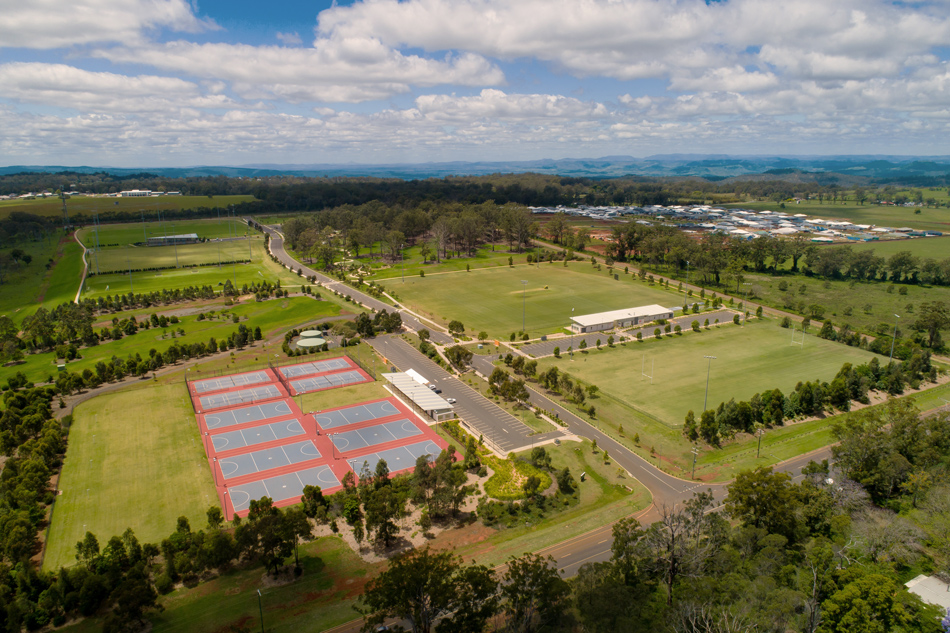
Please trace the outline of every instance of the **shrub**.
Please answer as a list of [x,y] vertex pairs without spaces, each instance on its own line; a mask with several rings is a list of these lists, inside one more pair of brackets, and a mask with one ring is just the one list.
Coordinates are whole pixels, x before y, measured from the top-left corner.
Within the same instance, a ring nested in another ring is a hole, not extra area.
[[[700,324],[698,320],[693,320],[691,324],[691,328],[696,332],[700,331]],[[708,324],[708,319],[707,322]]]
[[740,323],[740,315],[736,314],[735,314],[733,318],[733,320],[734,324],[739,325]]
[[554,352],[553,352],[555,357],[560,358],[560,348],[561,347],[557,346],[554,348]]

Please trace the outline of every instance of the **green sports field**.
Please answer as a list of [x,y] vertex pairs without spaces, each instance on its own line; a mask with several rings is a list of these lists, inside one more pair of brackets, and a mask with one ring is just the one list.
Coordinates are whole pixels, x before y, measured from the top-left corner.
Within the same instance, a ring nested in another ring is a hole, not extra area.
[[[156,214],[157,210],[188,210],[204,207],[225,209],[228,205],[254,201],[253,195],[223,195],[221,196],[182,196],[136,197],[123,198],[79,196],[67,199],[67,210],[71,217],[77,214],[82,214],[91,218],[94,212],[119,211],[134,213],[144,212],[146,216]],[[62,218],[62,201],[55,197],[41,199],[0,201],[0,217],[5,217],[15,211],[23,212],[43,216]]]
[[43,569],[52,570],[75,562],[75,545],[87,531],[94,533],[102,544],[131,526],[141,542],[157,543],[174,531],[177,516],[186,516],[196,529],[206,524],[205,512],[209,506],[219,504],[186,389],[183,382],[167,385],[145,385],[99,396],[77,407],[70,433],[68,449],[58,487],[61,492],[55,504]]
[[[260,236],[258,232],[250,228],[236,217],[229,222],[226,217],[210,219],[187,220],[173,219],[161,222],[155,221],[155,213],[150,217],[146,217],[146,222],[138,222],[102,224],[98,227],[99,244],[102,249],[111,246],[124,246],[147,241],[147,238],[192,233],[196,233],[199,238],[210,239],[236,237],[243,237],[248,234]],[[94,246],[96,229],[92,224],[78,231],[80,239],[90,248]]]
[[[586,383],[597,385],[606,396],[669,424],[681,425],[688,410],[702,412],[708,361],[703,356],[715,356],[710,368],[708,408],[714,408],[722,401],[747,399],[762,390],[778,388],[787,394],[800,381],[816,380],[830,381],[846,361],[857,364],[869,361],[875,354],[807,335],[803,346],[791,345],[791,331],[780,327],[772,321],[751,321],[742,328],[731,324],[699,332],[645,341],[575,356],[575,361],[544,359],[539,363],[539,372],[553,364]],[[647,374],[653,373],[653,383],[641,377],[641,367],[645,365]]]
[[675,293],[637,280],[634,275],[625,275],[622,268],[614,271],[620,278],[616,280],[604,270],[598,271],[588,263],[572,263],[566,268],[559,262],[554,264],[503,266],[441,275],[428,275],[424,278],[407,276],[405,282],[395,279],[383,283],[386,290],[393,292],[399,301],[414,310],[444,324],[454,319],[460,320],[470,333],[487,332],[490,337],[507,339],[511,332],[522,331],[522,312],[524,307],[526,328],[531,337],[554,333],[568,326],[572,307],[578,315],[650,304],[677,306],[683,303],[682,293]]
[[[131,283],[128,273],[102,274],[87,279],[82,297],[96,297],[100,295],[126,294],[132,290],[137,293],[191,286],[211,285],[220,291],[225,281],[230,279],[239,286],[256,282],[268,281],[274,283],[279,280],[284,284],[298,287],[304,280],[271,260],[264,250],[262,238],[253,237],[251,241],[252,255],[251,263],[243,264],[172,269],[143,272],[133,272]],[[217,262],[217,242],[195,245],[203,248],[198,257],[210,263]],[[242,259],[246,259],[248,246],[246,241],[240,239],[232,249]],[[141,264],[148,263],[155,248],[143,249]],[[174,247],[158,247],[166,250],[171,249],[171,261],[174,266]],[[141,249],[114,249],[121,253],[115,257],[122,263],[121,251]],[[104,258],[108,252],[104,250],[100,253]],[[225,243],[221,242],[221,249],[225,249]],[[179,259],[182,252],[179,246]]]
[[141,270],[152,268],[186,267],[252,259],[255,245],[262,244],[262,237],[252,237],[233,240],[212,241],[203,243],[153,247],[143,246],[133,246],[104,248],[88,255],[92,273],[98,271],[102,274],[113,272],[121,273],[128,269]]

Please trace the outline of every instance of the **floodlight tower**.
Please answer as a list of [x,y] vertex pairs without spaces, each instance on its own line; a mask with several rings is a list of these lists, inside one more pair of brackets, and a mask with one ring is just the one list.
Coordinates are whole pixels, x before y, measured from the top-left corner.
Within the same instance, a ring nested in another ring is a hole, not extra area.
[[711,360],[718,358],[714,356],[706,355],[703,358],[708,359],[707,372],[707,378],[705,391],[703,412],[705,413],[708,399],[708,392],[709,378],[711,366]]

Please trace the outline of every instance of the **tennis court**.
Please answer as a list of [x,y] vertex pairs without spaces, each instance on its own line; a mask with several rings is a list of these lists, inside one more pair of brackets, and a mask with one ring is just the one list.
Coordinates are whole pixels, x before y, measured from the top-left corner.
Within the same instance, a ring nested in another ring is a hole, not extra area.
[[328,465],[323,465],[312,468],[231,487],[228,489],[234,513],[247,510],[252,499],[259,499],[265,496],[269,497],[276,503],[292,499],[299,500],[306,485],[320,486],[324,490],[342,485]]
[[274,419],[293,414],[288,402],[279,401],[264,403],[247,407],[216,412],[212,414],[205,414],[204,419],[205,424],[208,429],[222,428],[259,421],[267,419]]
[[347,452],[407,438],[422,434],[424,432],[408,419],[402,419],[360,429],[345,431],[331,435],[330,439],[339,451]]
[[277,422],[218,434],[211,437],[212,444],[216,452],[222,452],[256,445],[281,439],[285,439],[306,434],[300,422],[294,419]]
[[432,441],[423,441],[411,445],[394,448],[349,459],[347,461],[354,472],[359,476],[364,466],[372,473],[375,472],[376,464],[381,460],[385,460],[391,473],[414,467],[418,457],[422,455],[429,455],[432,462],[440,454],[442,449]]
[[277,368],[279,372],[288,379],[331,371],[343,369],[353,368],[353,365],[344,357],[340,357],[324,360],[304,363]]
[[222,474],[226,480],[316,459],[322,456],[311,440],[265,449],[218,459]]
[[272,378],[264,371],[258,371],[254,372],[227,376],[217,378],[200,380],[189,383],[193,386],[195,394],[198,394],[229,389],[236,387],[263,383],[272,381]]
[[402,413],[391,401],[383,400],[341,409],[323,412],[314,415],[314,419],[323,430],[355,424],[383,418]]
[[372,381],[371,379],[365,376],[360,371],[354,370],[311,377],[293,381],[290,384],[296,394],[308,393],[331,388]]
[[235,391],[218,393],[211,395],[201,397],[199,401],[202,410],[209,410],[224,407],[256,402],[263,400],[280,397],[283,395],[276,385],[271,384],[263,386]]

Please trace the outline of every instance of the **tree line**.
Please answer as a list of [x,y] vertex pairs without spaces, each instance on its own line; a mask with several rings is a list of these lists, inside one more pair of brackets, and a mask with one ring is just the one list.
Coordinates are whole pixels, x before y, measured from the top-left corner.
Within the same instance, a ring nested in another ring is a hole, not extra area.
[[787,396],[778,389],[767,390],[753,395],[749,400],[736,402],[734,398],[702,413],[698,421],[693,410],[687,411],[682,432],[691,442],[700,439],[714,447],[739,432],[752,433],[758,429],[779,426],[798,417],[816,416],[835,409],[845,412],[850,411],[852,401],[869,404],[869,391],[874,390],[894,396],[902,393],[908,384],[917,389],[923,381],[936,381],[936,368],[932,365],[929,351],[916,351],[908,361],[902,363],[890,362],[883,366],[876,356],[868,362],[856,366],[846,362],[830,383],[820,380],[800,382]]

